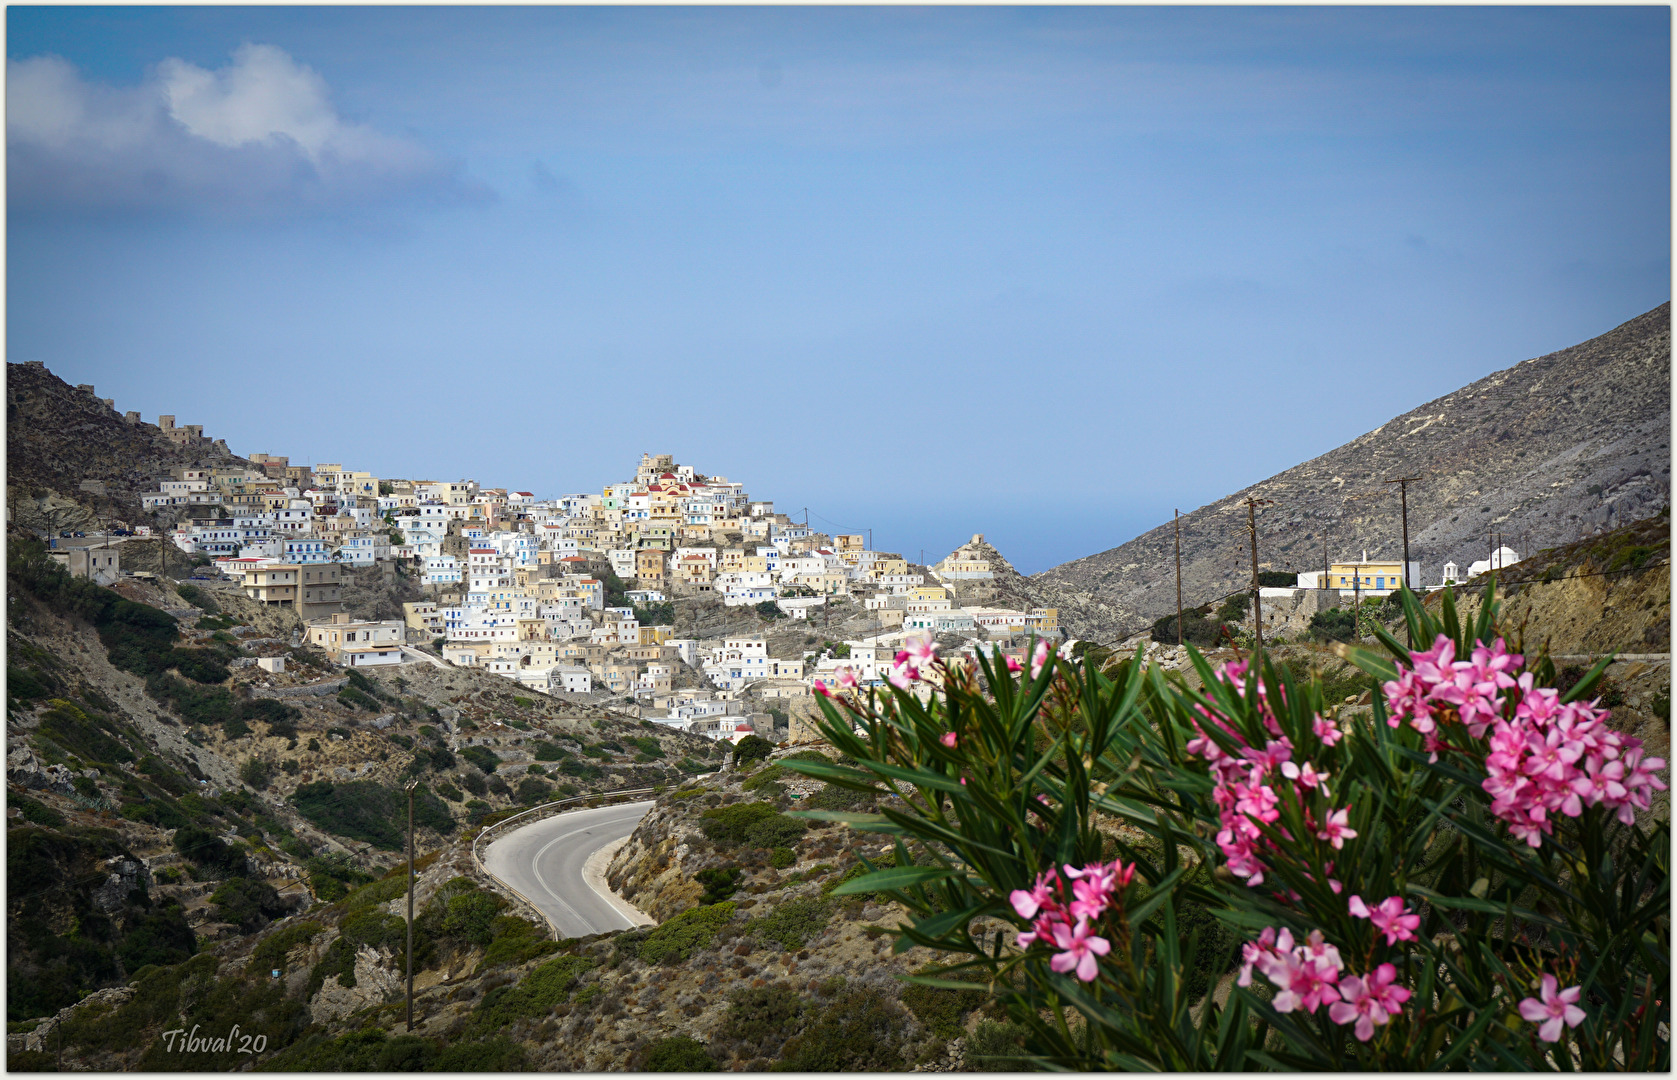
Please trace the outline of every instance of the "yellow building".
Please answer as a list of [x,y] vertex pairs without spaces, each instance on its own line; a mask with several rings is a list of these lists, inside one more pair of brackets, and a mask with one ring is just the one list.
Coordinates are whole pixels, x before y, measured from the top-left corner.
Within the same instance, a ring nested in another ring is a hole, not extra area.
[[[1346,592],[1360,591],[1365,594],[1382,595],[1396,591],[1403,583],[1402,560],[1365,560],[1337,562],[1330,565],[1328,587]],[[1411,560],[1410,584],[1412,588],[1419,586],[1418,564]]]

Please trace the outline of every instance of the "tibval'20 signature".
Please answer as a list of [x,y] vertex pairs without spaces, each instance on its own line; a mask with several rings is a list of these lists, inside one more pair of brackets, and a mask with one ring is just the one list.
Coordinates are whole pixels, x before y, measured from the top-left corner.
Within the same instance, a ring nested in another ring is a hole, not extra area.
[[[266,1034],[250,1035],[240,1035],[239,1026],[235,1025],[227,1035],[222,1037],[198,1036],[199,1026],[195,1024],[189,1033],[185,1028],[168,1030],[162,1033],[167,1051],[216,1053],[233,1052],[245,1054],[260,1053],[266,1049],[267,1039]],[[179,1045],[176,1045],[176,1036],[180,1036]]]

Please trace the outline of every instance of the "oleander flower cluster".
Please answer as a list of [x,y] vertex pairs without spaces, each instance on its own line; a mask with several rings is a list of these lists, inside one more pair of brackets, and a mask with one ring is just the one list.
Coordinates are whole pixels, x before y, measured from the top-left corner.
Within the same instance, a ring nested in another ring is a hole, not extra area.
[[1666,787],[1657,775],[1666,761],[1645,755],[1640,739],[1608,728],[1609,713],[1596,702],[1561,702],[1557,690],[1534,686],[1532,672],[1520,673],[1523,657],[1507,652],[1502,639],[1475,648],[1468,660],[1455,659],[1455,642],[1440,634],[1431,650],[1411,654],[1412,665],[1383,687],[1393,728],[1407,723],[1421,734],[1428,752],[1453,751],[1479,758],[1481,751],[1463,741],[1489,738],[1482,760],[1487,774],[1481,788],[1492,797],[1491,812],[1507,824],[1511,835],[1536,848],[1552,833],[1556,815],[1578,818],[1586,807],[1601,805],[1613,810],[1622,824],[1633,825],[1635,810],[1649,808],[1653,793]]
[[1380,963],[1364,976],[1349,973],[1337,947],[1326,942],[1321,930],[1314,930],[1301,942],[1296,942],[1289,929],[1266,928],[1256,941],[1245,944],[1237,986],[1249,986],[1255,969],[1273,984],[1277,991],[1271,1003],[1277,1013],[1314,1012],[1326,1005],[1329,1018],[1336,1024],[1353,1024],[1355,1037],[1364,1043],[1401,1011],[1412,992],[1397,983],[1397,968],[1391,963]]
[[1032,889],[1013,890],[1008,899],[1020,917],[1032,921],[1031,930],[1018,934],[1017,943],[1022,949],[1041,944],[1057,951],[1050,961],[1051,970],[1062,973],[1071,972],[1082,982],[1091,982],[1098,976],[1098,958],[1109,954],[1112,944],[1091,929],[1101,917],[1121,903],[1122,893],[1134,877],[1135,867],[1116,860],[1109,864],[1096,862],[1077,869],[1069,865],[1039,875]]
[[[1266,865],[1262,857],[1271,846],[1259,825],[1275,823],[1280,817],[1280,785],[1289,785],[1306,808],[1306,822],[1315,837],[1338,850],[1358,833],[1349,826],[1349,809],[1324,807],[1319,821],[1311,816],[1309,795],[1315,793],[1330,800],[1329,776],[1308,760],[1298,764],[1293,743],[1283,732],[1269,705],[1263,681],[1251,679],[1265,729],[1272,737],[1261,747],[1251,746],[1239,731],[1207,705],[1199,705],[1198,737],[1186,743],[1187,752],[1206,761],[1215,784],[1212,798],[1219,809],[1221,828],[1215,839],[1232,873],[1254,887],[1263,883]],[[1219,669],[1218,676],[1242,697],[1248,692],[1247,661],[1230,662]],[[1344,734],[1333,722],[1317,716],[1312,734],[1323,746],[1332,747]],[[1222,742],[1206,733],[1206,727],[1214,727]],[[1330,886],[1339,893],[1339,883],[1329,878]]]

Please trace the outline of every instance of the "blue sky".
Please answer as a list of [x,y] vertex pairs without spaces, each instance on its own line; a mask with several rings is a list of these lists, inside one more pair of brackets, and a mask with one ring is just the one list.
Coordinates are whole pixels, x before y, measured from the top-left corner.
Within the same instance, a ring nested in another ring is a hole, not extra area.
[[939,554],[981,531],[1027,573],[1119,544],[1151,526],[1329,449],[1485,373],[1602,333],[1670,298],[1670,17],[1668,8],[12,8],[8,9],[8,351],[152,417],[167,411],[251,451],[419,478],[471,478],[556,495],[628,477],[641,451],[667,452],[822,524],[873,529],[876,547]]

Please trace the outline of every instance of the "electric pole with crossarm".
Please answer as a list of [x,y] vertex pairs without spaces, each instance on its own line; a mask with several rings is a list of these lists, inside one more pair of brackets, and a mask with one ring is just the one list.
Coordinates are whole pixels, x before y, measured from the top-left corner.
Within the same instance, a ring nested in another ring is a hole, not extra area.
[[[1419,482],[1422,478],[1417,476],[1388,479],[1383,483],[1400,485],[1402,525],[1403,553],[1402,578],[1405,588],[1413,592],[1414,586],[1410,579],[1410,565],[1409,542],[1407,524],[1407,485],[1411,482]],[[1411,633],[1408,644],[1412,650],[1416,644]]]

